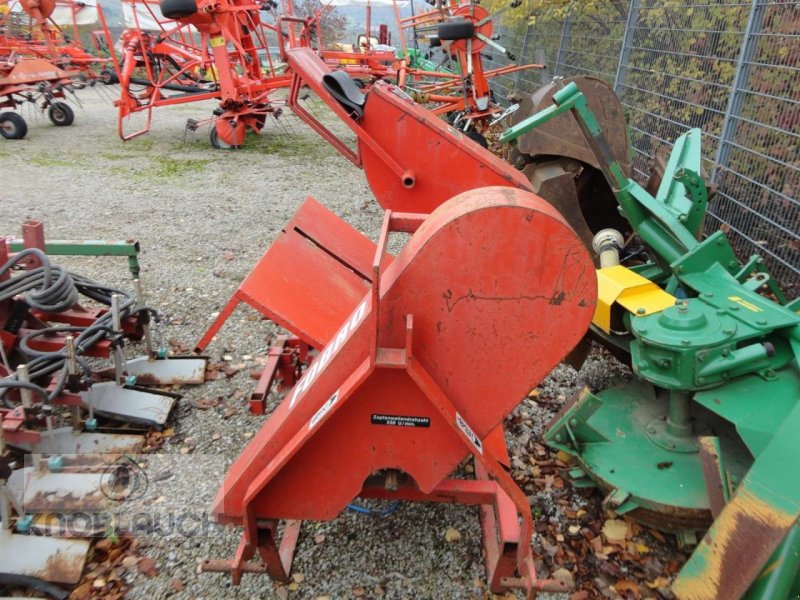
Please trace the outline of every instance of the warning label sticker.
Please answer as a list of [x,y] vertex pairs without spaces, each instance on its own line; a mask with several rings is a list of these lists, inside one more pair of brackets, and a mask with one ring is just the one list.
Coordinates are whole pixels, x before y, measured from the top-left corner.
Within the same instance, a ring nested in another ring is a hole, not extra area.
[[339,390],[337,390],[320,408],[314,415],[311,419],[309,423],[309,429],[311,429],[317,425],[322,418],[326,415],[336,402],[339,396]]
[[459,413],[456,413],[456,424],[477,449],[479,453],[483,454],[483,449],[481,440],[477,436]]
[[371,423],[375,425],[383,425],[405,427],[430,427],[430,417],[416,416],[390,415],[386,414],[371,414]]

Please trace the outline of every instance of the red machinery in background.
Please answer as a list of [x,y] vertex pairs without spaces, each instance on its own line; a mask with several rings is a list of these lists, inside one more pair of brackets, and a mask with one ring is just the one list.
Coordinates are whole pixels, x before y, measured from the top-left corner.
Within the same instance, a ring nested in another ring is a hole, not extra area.
[[[85,48],[81,39],[81,27],[103,24],[101,9],[94,0],[83,1],[73,0],[11,0],[0,13],[0,56],[7,58],[42,58],[65,70],[76,73],[70,75],[84,81],[99,77],[110,63],[110,59],[93,55]],[[101,35],[104,31],[93,31],[92,36]]]
[[[450,122],[469,134],[471,138],[486,147],[487,143],[483,134],[490,124],[499,122],[516,109],[516,104],[506,111],[495,101],[489,86],[490,79],[523,70],[544,68],[539,64],[510,65],[485,71],[483,65],[484,53],[490,49],[514,62],[517,57],[494,40],[494,19],[507,10],[519,7],[521,2],[516,0],[493,14],[474,1],[450,0],[435,9],[400,19],[404,54],[408,57],[411,68],[401,70],[398,82],[418,102],[429,105],[434,114],[447,115]],[[423,39],[430,44],[430,53],[439,46],[453,65],[449,70],[433,70],[431,62],[409,52],[405,41],[408,30],[412,32],[414,40]]]
[[[192,0],[163,0],[159,3],[146,0],[126,0],[124,4],[127,29],[122,36],[122,59],[116,67],[121,87],[121,96],[117,103],[119,110],[119,135],[125,140],[147,132],[151,126],[152,108],[218,98],[221,104],[212,118],[211,143],[218,148],[235,148],[241,146],[248,128],[257,133],[263,128],[268,115],[278,115],[281,108],[269,97],[275,89],[288,86],[289,76],[280,74],[269,47],[270,31],[274,40],[275,26],[261,21],[260,7],[237,0],[221,3],[196,3]],[[134,112],[147,111],[147,119],[144,128],[131,134],[124,134],[124,121]]]
[[[92,3],[84,3],[73,0],[21,0],[2,5],[6,10],[0,11],[0,108],[17,108],[26,103],[34,104],[42,112],[47,111],[50,120],[57,126],[69,126],[74,120],[74,110],[65,102],[66,94],[89,83],[93,83],[109,60],[96,57],[86,51],[81,43],[79,27],[100,21],[107,38],[107,31],[100,8]],[[0,132],[6,139],[21,139],[27,134],[27,124],[22,116],[14,112],[2,112],[0,116]],[[71,35],[65,31],[66,26],[71,28]]]

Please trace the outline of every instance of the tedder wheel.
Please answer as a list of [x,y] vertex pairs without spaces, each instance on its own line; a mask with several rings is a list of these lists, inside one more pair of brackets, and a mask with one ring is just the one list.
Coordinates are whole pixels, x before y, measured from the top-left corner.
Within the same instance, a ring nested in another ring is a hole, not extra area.
[[48,116],[52,123],[57,126],[70,126],[74,121],[74,113],[71,107],[66,103],[58,101],[53,103],[48,110]]
[[196,0],[161,0],[160,7],[163,16],[169,19],[181,19],[197,13],[197,7]]
[[[232,150],[241,148],[243,139],[237,143],[230,143],[221,137],[215,124],[212,124],[210,132],[210,141],[213,147],[217,149],[228,150]],[[235,130],[231,130],[231,135],[236,137],[234,139],[238,141],[239,137],[239,127]],[[244,129],[242,126],[241,131],[241,137],[244,138]]]
[[470,39],[474,36],[475,31],[475,27],[472,21],[464,19],[459,19],[449,22],[441,23],[438,28],[438,39],[441,41]]
[[107,69],[103,69],[100,73],[98,79],[105,85],[112,85],[120,82],[116,74],[113,70]]
[[23,117],[13,112],[4,112],[0,114],[0,134],[6,139],[23,139],[27,132],[27,125]]

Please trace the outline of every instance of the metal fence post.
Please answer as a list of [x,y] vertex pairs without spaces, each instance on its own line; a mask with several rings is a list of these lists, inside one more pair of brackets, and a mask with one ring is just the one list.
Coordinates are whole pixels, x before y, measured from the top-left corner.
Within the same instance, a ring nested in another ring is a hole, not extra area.
[[[521,66],[526,63],[526,57],[525,59],[530,32],[530,25],[531,24],[527,23],[517,63],[517,66]],[[516,85],[518,88],[521,71],[517,71],[515,75],[515,87]]]
[[711,178],[712,182],[717,183],[721,169],[728,165],[732,145],[735,135],[737,119],[741,113],[743,103],[751,65],[758,45],[759,35],[762,27],[764,8],[763,0],[751,0],[751,7],[744,35],[743,43],[738,58],[730,95],[725,114]]
[[564,20],[561,37],[559,48],[556,58],[555,67],[553,71],[553,76],[559,76],[561,72],[561,67],[563,62],[564,54],[569,44],[569,38],[571,33],[572,23],[572,10],[571,5]]
[[633,45],[634,35],[638,20],[640,0],[631,0],[629,7],[619,59],[614,82],[614,90],[618,96],[621,94],[621,89],[624,84],[630,57],[631,49]]

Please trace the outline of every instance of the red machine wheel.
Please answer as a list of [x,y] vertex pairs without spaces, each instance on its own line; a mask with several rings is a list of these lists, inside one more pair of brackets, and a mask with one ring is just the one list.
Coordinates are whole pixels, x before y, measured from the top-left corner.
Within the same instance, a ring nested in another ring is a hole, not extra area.
[[52,123],[57,126],[70,126],[74,121],[74,112],[70,106],[63,102],[55,102],[48,108],[48,116]]
[[244,122],[240,120],[236,121],[235,125],[231,125],[231,120],[224,118],[219,118],[211,129],[210,134],[210,139],[211,143],[214,148],[227,150],[240,148],[244,141],[246,130]]
[[4,112],[0,114],[0,134],[6,139],[20,139],[24,138],[27,132],[27,125],[23,117],[13,112]]

